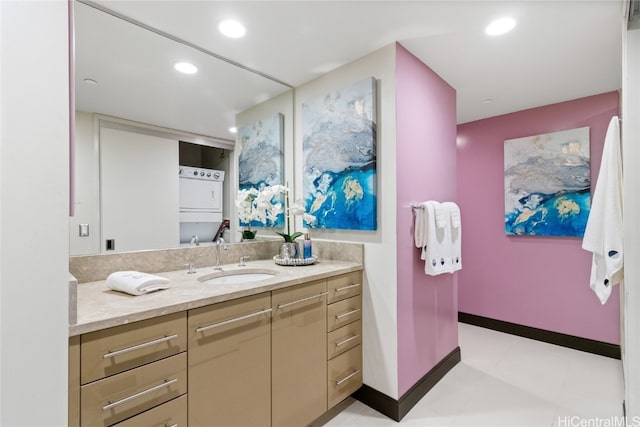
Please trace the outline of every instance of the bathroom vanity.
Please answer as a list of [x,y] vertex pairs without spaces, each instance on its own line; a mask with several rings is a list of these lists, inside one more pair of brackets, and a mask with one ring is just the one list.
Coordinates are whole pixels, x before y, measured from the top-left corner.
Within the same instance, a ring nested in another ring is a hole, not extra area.
[[[234,264],[224,265],[222,274],[210,267],[198,269],[197,274],[187,274],[186,270],[156,273],[172,280],[170,289],[136,297],[109,291],[103,281],[80,284],[77,291],[77,323],[70,327],[69,387],[70,426],[270,426],[306,426],[341,402],[362,385],[362,263],[325,261],[306,267],[280,267],[271,260],[258,260],[241,267]],[[271,273],[273,277],[248,283],[212,284],[204,279],[243,273]]]

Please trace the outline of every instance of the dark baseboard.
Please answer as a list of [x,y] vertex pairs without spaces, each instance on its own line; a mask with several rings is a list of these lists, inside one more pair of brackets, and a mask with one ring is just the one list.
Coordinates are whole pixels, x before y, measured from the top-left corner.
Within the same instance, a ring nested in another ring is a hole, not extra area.
[[355,401],[352,397],[348,397],[348,398],[339,403],[324,414],[319,417],[306,427],[319,427],[323,426],[343,411]]
[[466,313],[458,312],[458,318],[459,322],[482,327],[510,334],[532,339],[557,345],[616,359],[621,359],[621,350],[619,345],[612,344],[594,340],[541,329]]
[[396,421],[400,421],[418,402],[430,390],[461,360],[461,352],[459,346],[451,352],[426,374],[409,390],[398,400],[393,399],[385,394],[378,391],[365,384],[357,391],[352,396],[368,406]]

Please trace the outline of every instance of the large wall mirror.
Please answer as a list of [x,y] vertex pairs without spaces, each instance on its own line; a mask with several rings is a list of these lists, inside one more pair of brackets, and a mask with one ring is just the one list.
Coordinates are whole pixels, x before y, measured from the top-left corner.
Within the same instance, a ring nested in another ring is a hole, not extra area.
[[[156,249],[178,246],[178,165],[221,170],[225,171],[223,217],[230,218],[236,186],[233,153],[235,137],[229,130],[238,115],[277,98],[280,108],[293,110],[291,88],[225,60],[212,53],[112,12],[93,3],[76,1],[74,5],[75,59],[75,104],[76,108],[74,216],[70,220],[70,255],[98,254],[112,251]],[[125,229],[117,232],[137,236],[132,246],[120,244],[124,239],[107,235],[114,214]],[[174,69],[174,64],[181,61],[190,62],[199,69],[196,74],[181,74]],[[108,240],[115,240],[115,247],[109,248]]]

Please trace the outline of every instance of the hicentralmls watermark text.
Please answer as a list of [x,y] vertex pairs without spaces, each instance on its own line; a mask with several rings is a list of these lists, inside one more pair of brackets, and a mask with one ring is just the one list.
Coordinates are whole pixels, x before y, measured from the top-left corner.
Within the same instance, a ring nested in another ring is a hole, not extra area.
[[558,427],[640,427],[640,416],[635,416],[630,418],[621,416],[601,417],[591,417],[569,416],[559,416],[556,425]]

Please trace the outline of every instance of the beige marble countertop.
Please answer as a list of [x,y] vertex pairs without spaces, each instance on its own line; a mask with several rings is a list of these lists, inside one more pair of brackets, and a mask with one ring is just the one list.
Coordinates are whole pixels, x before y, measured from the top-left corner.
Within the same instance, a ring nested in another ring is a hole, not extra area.
[[312,266],[284,267],[276,265],[273,260],[248,261],[244,267],[233,264],[223,265],[223,273],[241,270],[248,272],[269,272],[276,275],[272,278],[250,283],[221,285],[213,285],[198,281],[199,277],[220,273],[212,267],[197,268],[196,274],[187,274],[187,270],[153,273],[170,279],[172,288],[137,296],[109,290],[104,281],[90,282],[77,285],[77,322],[69,326],[69,335],[74,336],[98,330],[181,311],[299,284],[307,281],[318,280],[354,271],[362,270],[363,266],[357,263],[328,260],[320,260]]

